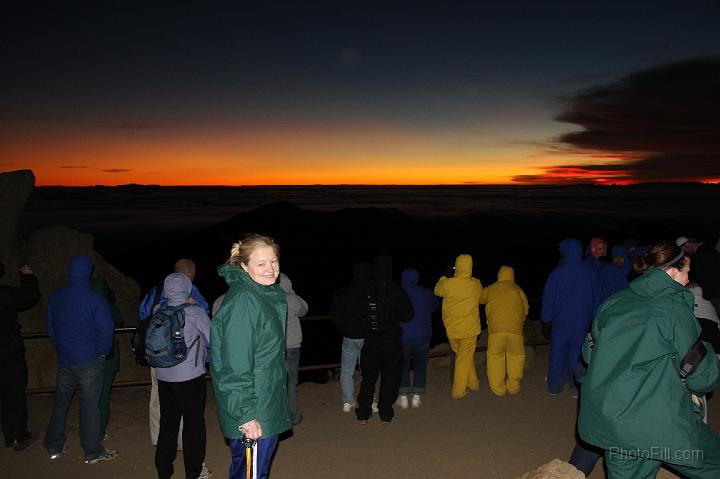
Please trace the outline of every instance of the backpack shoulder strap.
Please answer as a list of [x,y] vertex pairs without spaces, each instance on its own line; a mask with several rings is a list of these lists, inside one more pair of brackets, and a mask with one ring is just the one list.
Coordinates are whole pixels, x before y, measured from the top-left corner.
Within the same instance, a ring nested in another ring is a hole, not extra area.
[[155,292],[150,313],[152,315],[156,306],[159,304],[164,288],[164,282],[159,282],[155,287]]

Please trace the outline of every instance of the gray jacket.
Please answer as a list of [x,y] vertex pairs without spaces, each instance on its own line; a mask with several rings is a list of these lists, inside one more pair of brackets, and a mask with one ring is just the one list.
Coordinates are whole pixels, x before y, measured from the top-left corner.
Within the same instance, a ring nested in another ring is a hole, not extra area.
[[[201,307],[193,305],[185,308],[185,324],[184,331],[185,341],[188,347],[197,339],[197,343],[188,350],[187,356],[183,362],[170,368],[155,368],[156,376],[158,380],[170,382],[181,382],[191,380],[206,373],[205,360],[209,339],[210,319]],[[187,302],[192,288],[192,284],[189,278],[183,273],[173,273],[166,277],[164,284],[164,292],[167,298],[167,304],[171,306],[177,306]]]
[[297,348],[301,347],[302,337],[302,332],[299,318],[306,315],[308,311],[308,304],[292,290],[292,283],[285,273],[280,273],[279,280],[279,285],[286,294],[287,302],[286,344],[286,349],[293,348]]

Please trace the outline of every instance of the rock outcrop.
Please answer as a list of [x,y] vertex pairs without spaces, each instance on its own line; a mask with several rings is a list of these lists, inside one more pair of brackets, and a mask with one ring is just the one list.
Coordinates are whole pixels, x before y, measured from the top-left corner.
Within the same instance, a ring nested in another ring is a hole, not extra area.
[[[4,284],[18,285],[19,281],[18,267],[26,263],[31,267],[39,282],[42,297],[37,305],[18,316],[24,333],[45,333],[45,314],[48,298],[52,292],[66,284],[68,277],[67,271],[70,259],[77,255],[87,255],[92,258],[95,266],[93,276],[107,281],[115,296],[115,302],[128,326],[135,326],[140,294],[139,284],[133,279],[122,274],[93,249],[95,241],[91,235],[63,227],[45,227],[33,231],[27,239],[19,235],[22,211],[34,184],[34,174],[28,170],[0,174],[0,256],[6,268],[6,275],[2,278]],[[55,383],[56,358],[54,349],[46,337],[26,338],[26,356],[29,372],[29,388],[52,387]],[[121,346],[121,364],[135,366],[128,347],[129,335],[118,336]],[[129,379],[147,378],[147,368],[137,371],[129,367]]]
[[525,474],[518,479],[584,479],[585,475],[572,465],[559,459],[553,459],[552,461],[539,467],[534,471]]
[[23,253],[24,243],[18,233],[22,211],[35,183],[34,174],[29,170],[20,170],[0,174],[0,257],[8,273],[0,281],[4,284],[12,285],[16,280],[11,273],[23,264],[18,264]]

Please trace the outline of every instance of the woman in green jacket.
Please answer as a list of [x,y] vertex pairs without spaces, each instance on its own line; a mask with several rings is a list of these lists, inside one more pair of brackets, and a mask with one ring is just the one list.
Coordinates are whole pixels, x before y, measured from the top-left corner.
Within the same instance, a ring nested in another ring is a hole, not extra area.
[[253,235],[233,245],[230,258],[218,271],[230,287],[212,322],[210,343],[212,352],[211,374],[221,427],[231,449],[232,459],[229,478],[246,478],[246,449],[243,439],[255,441],[254,457],[251,463],[259,478],[266,478],[273,453],[277,445],[278,434],[291,428],[286,388],[285,344],[286,298],[276,281],[279,274],[278,246],[271,237]]
[[[720,478],[720,438],[702,421],[703,415],[693,394],[711,391],[718,381],[718,360],[711,346],[699,340],[700,328],[693,314],[693,295],[686,287],[691,260],[672,242],[661,242],[652,247],[648,253],[635,259],[633,267],[642,275],[631,283],[629,288],[614,295],[601,305],[592,324],[592,336],[583,347],[583,354],[589,365],[587,375],[583,378],[578,429],[582,439],[604,449],[609,478],[653,478],[663,463],[690,478]],[[688,350],[700,351],[704,348],[706,352],[693,371],[683,379],[681,373]]]

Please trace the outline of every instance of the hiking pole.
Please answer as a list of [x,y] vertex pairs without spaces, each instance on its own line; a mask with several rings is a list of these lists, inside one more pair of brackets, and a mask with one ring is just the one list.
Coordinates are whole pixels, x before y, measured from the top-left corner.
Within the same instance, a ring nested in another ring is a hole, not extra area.
[[252,475],[253,479],[257,479],[257,470],[256,466],[257,458],[257,446],[256,441],[245,436],[243,436],[242,441],[243,444],[246,448],[246,479],[251,479],[251,467],[252,469]]

